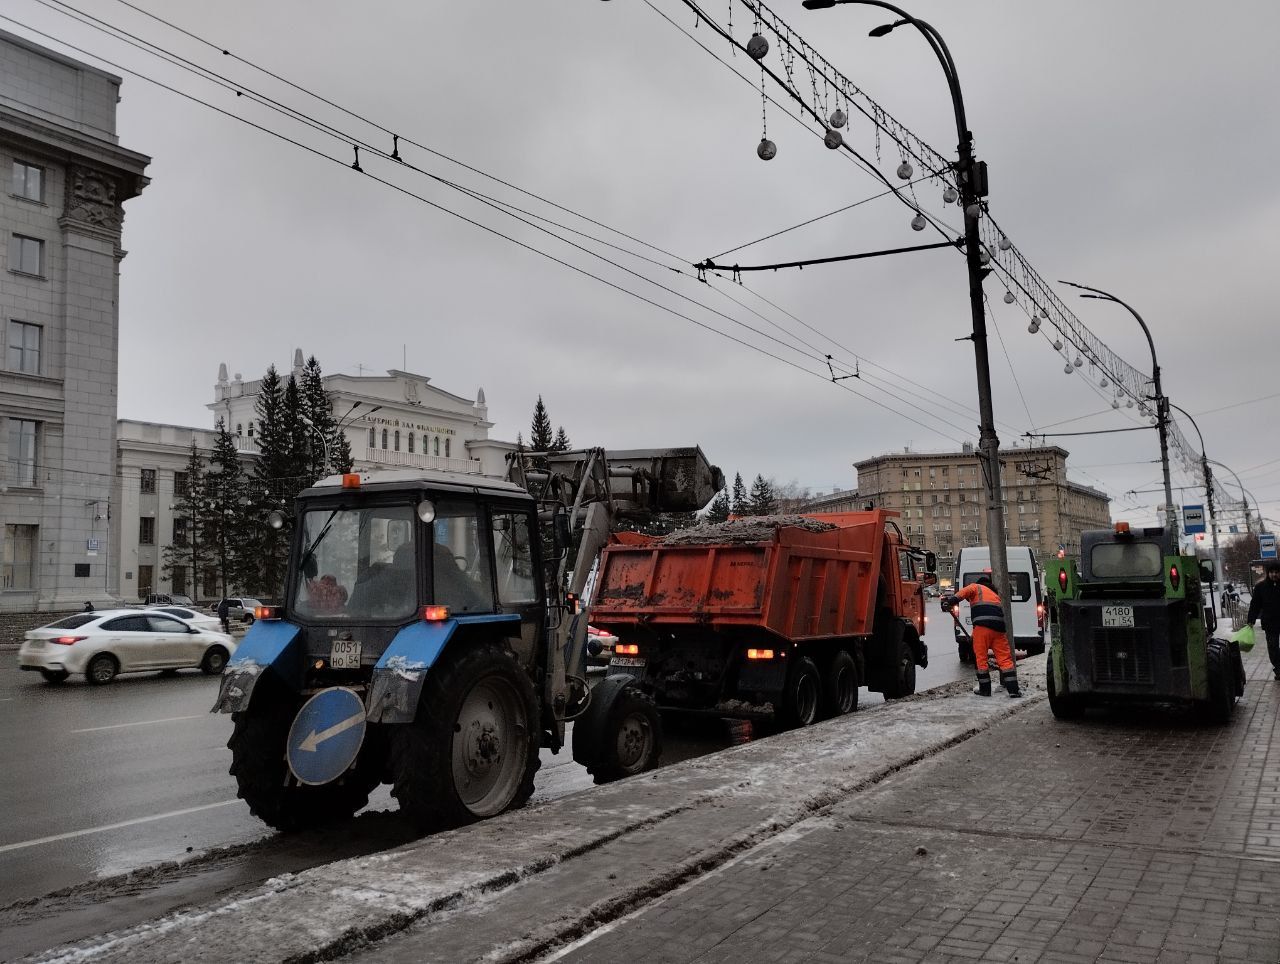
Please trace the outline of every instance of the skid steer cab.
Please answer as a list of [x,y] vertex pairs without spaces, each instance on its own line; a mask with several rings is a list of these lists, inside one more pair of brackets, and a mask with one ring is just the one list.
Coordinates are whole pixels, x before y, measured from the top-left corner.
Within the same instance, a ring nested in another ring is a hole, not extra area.
[[1050,708],[1057,719],[1078,719],[1089,706],[1105,704],[1173,704],[1194,708],[1205,722],[1226,723],[1244,687],[1244,673],[1238,644],[1211,637],[1216,625],[1212,610],[1206,608],[1201,589],[1207,579],[1195,558],[1182,555],[1173,534],[1160,527],[1137,528],[1120,521],[1112,530],[1092,530],[1081,533],[1081,560],[1050,559],[1046,572],[1051,618],[1047,686]]
[[[349,817],[364,806],[373,787],[388,781],[401,807],[423,830],[451,826],[499,814],[528,801],[542,745],[559,750],[564,716],[586,701],[584,688],[560,685],[569,698],[547,701],[548,637],[566,615],[556,599],[549,601],[537,504],[524,488],[512,483],[452,473],[390,471],[330,477],[297,496],[283,606],[262,607],[224,674],[214,711],[233,714],[231,772],[252,812],[274,828],[294,830]],[[546,535],[547,551],[564,549],[563,526],[551,524]]]

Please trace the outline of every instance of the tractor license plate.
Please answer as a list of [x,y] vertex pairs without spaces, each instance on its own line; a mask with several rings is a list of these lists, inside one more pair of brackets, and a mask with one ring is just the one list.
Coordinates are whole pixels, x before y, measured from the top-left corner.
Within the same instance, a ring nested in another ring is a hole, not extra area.
[[330,664],[331,669],[359,669],[361,664],[361,642],[353,640],[333,640],[331,649]]
[[614,656],[610,662],[610,666],[617,666],[643,668],[646,664],[645,658],[629,657],[620,657]]
[[1131,628],[1135,627],[1134,610],[1132,606],[1104,606],[1102,613],[1102,624],[1104,628]]

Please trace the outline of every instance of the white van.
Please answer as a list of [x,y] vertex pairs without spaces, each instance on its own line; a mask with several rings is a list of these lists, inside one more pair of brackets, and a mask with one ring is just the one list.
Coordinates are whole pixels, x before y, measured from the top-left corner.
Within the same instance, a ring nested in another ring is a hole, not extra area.
[[[1040,568],[1031,548],[1026,546],[1007,546],[1007,559],[1009,564],[1014,626],[1014,648],[1026,651],[1029,655],[1044,653],[1046,619]],[[953,592],[976,581],[991,566],[989,546],[962,547],[956,560],[955,578]],[[957,630],[955,634],[959,656],[962,662],[969,663],[974,659],[971,642]],[[972,621],[969,604],[962,602],[958,609],[958,616],[966,632],[972,633]]]

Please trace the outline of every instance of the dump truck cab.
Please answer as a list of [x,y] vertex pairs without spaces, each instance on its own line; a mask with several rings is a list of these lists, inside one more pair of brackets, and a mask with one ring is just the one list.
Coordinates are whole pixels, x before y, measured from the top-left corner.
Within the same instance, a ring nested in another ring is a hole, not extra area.
[[1082,532],[1080,560],[1052,559],[1047,568],[1051,638],[1047,680],[1051,709],[1058,718],[1079,718],[1087,706],[1105,703],[1166,703],[1197,707],[1206,718],[1225,722],[1243,688],[1243,670],[1237,646],[1211,636],[1216,622],[1202,600],[1202,574],[1196,558],[1182,555],[1174,535],[1163,527],[1133,527],[1121,521],[1112,529]]

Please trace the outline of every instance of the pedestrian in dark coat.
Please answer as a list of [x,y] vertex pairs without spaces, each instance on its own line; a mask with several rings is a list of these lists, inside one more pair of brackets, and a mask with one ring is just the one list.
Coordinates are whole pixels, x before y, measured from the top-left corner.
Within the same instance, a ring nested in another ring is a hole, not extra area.
[[229,614],[229,601],[225,598],[219,601],[216,611],[224,633],[230,633]]
[[1266,638],[1268,653],[1273,668],[1275,679],[1280,682],[1280,561],[1267,562],[1265,578],[1253,588],[1251,602],[1245,624],[1252,626],[1260,618]]

